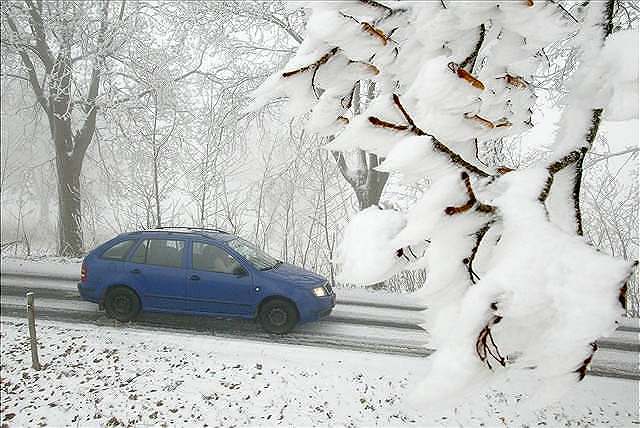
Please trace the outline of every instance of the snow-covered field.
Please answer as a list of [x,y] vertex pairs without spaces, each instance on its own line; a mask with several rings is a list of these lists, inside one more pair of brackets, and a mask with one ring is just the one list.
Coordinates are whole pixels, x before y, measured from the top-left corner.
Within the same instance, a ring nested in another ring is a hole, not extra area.
[[41,360],[46,366],[40,373],[31,370],[26,323],[21,319],[4,317],[1,324],[1,421],[9,426],[107,426],[126,425],[205,426],[264,425],[421,426],[539,426],[630,426],[640,423],[638,412],[638,382],[589,377],[559,405],[552,406],[527,417],[519,415],[515,395],[494,391],[478,395],[474,400],[455,410],[434,414],[412,408],[406,402],[414,380],[422,379],[427,361],[421,358],[372,354],[352,351],[252,342],[207,336],[38,321]]

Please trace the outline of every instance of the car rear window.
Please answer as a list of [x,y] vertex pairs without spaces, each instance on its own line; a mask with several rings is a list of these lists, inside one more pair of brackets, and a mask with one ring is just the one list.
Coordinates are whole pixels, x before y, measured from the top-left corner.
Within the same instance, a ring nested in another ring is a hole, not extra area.
[[129,250],[135,242],[135,240],[126,240],[117,243],[109,248],[102,254],[101,258],[111,260],[124,260]]

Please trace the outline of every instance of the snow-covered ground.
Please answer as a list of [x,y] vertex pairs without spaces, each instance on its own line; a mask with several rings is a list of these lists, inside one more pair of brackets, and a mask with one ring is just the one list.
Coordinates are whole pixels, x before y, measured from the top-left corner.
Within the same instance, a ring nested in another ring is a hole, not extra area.
[[264,425],[421,426],[513,426],[517,425],[628,426],[640,423],[638,412],[638,382],[588,377],[559,405],[554,405],[527,417],[520,415],[514,394],[492,391],[482,394],[458,409],[434,414],[408,406],[406,398],[412,389],[412,382],[423,377],[427,362],[421,358],[372,354],[352,351],[254,342],[207,336],[38,321],[40,357],[45,367],[40,373],[31,370],[26,325],[21,319],[4,317],[1,324],[1,421],[9,426],[99,426],[163,424],[167,426],[194,425],[203,426]]
[[42,276],[49,276],[58,278],[79,279],[81,264],[81,259],[74,259],[54,257],[28,258],[9,257],[3,256],[1,260],[1,268],[2,274],[7,274],[20,273],[37,275]]

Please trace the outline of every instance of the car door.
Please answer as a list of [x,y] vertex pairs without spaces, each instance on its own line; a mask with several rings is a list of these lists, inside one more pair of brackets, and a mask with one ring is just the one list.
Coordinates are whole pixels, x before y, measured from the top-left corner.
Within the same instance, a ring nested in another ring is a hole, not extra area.
[[194,312],[247,317],[253,315],[259,299],[260,290],[255,288],[250,273],[230,254],[225,249],[210,243],[194,240],[191,245],[189,279],[187,289],[189,309]]
[[144,310],[153,310],[173,312],[179,312],[187,310],[186,306],[186,271],[184,267],[186,262],[186,241],[178,239],[153,239],[143,239],[138,245],[129,259],[127,266],[129,277],[136,284],[136,289],[140,292]]

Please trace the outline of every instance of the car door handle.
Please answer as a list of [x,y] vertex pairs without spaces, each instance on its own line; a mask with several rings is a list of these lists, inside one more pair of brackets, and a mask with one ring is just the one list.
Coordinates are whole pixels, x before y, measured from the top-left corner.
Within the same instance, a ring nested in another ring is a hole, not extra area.
[[136,268],[130,271],[130,272],[134,274],[139,274],[140,272],[140,270]]
[[200,280],[200,277],[197,275],[192,275],[190,278],[190,279],[195,281],[196,280]]

